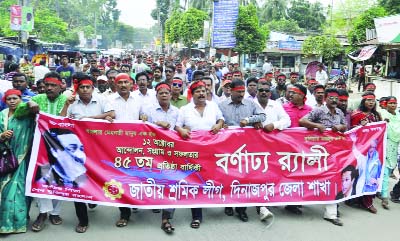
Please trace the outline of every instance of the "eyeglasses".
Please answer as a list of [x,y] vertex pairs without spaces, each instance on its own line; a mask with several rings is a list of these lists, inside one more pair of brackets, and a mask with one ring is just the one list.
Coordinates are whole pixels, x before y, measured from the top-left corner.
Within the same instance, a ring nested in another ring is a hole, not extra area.
[[279,79],[277,80],[279,81],[285,81],[286,79],[281,78]]
[[337,101],[340,99],[338,97],[334,96],[329,96],[328,98],[333,101]]
[[182,87],[182,84],[178,83],[172,83],[172,86],[175,87]]
[[258,89],[258,92],[262,93],[263,92],[269,93],[270,91],[270,89]]

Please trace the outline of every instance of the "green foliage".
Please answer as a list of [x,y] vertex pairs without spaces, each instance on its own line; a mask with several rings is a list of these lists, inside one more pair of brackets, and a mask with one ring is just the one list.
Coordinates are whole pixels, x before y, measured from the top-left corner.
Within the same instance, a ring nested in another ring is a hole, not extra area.
[[15,0],[3,0],[5,1],[0,1],[0,36],[15,36],[19,33],[16,31],[12,31],[10,28],[10,14],[9,9],[11,5],[16,4]]
[[400,0],[380,0],[379,2],[380,6],[382,6],[386,10],[388,14],[392,15],[395,14],[399,14],[400,12]]
[[379,7],[373,7],[369,9],[357,17],[354,22],[353,25],[352,29],[349,31],[348,35],[348,39],[350,43],[352,46],[356,46],[357,44],[366,40],[365,31],[366,29],[370,29],[375,28],[374,22],[374,18],[386,16],[387,14],[386,10],[382,7],[378,6]]
[[179,41],[180,37],[180,32],[179,34],[180,27],[180,23],[182,19],[182,12],[178,11],[174,11],[171,16],[166,22],[165,25],[165,33],[167,37],[168,42],[171,43],[176,43]]
[[274,20],[266,24],[270,30],[279,32],[290,33],[303,33],[304,31],[304,29],[300,28],[296,21],[291,19],[287,20],[286,19],[283,19],[279,20]]
[[178,31],[180,38],[185,46],[189,48],[193,45],[193,43],[199,39],[203,34],[204,19],[205,20],[206,20],[208,16],[205,12],[194,8],[190,8],[185,12],[183,13],[180,19],[180,23],[179,26]]
[[267,27],[260,28],[255,6],[251,4],[246,6],[240,6],[238,19],[236,24],[236,28],[234,33],[236,38],[236,44],[235,51],[242,53],[254,53],[259,52],[263,50],[265,46],[267,34]]
[[292,21],[296,22],[299,27],[303,29],[316,31],[321,30],[322,25],[325,23],[325,18],[323,10],[323,7],[320,2],[311,3],[307,0],[291,0],[291,7],[287,9],[288,16]]
[[264,23],[269,22],[274,20],[278,20],[285,19],[286,17],[286,10],[288,5],[288,1],[286,0],[268,0],[270,1],[265,1],[261,8],[259,10],[259,17],[261,22]]
[[60,18],[56,16],[56,13],[48,9],[37,9],[35,12],[35,18],[34,29],[32,33],[44,41],[49,42],[64,42],[67,36],[67,32],[68,28],[67,23]]
[[302,50],[306,57],[314,55],[318,56],[322,56],[324,60],[331,64],[334,58],[338,56],[344,52],[342,47],[338,40],[335,37],[326,35],[321,35],[319,36],[309,37],[305,39],[302,46]]

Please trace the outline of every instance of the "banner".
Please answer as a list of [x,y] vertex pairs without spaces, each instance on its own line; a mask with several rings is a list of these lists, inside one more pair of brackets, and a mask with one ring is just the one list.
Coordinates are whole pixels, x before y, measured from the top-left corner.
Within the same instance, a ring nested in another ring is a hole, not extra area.
[[22,9],[22,21],[21,30],[24,31],[30,32],[33,30],[34,24],[33,12],[33,8],[31,7],[24,6]]
[[400,33],[398,29],[399,29],[400,25],[400,15],[393,15],[389,16],[380,18],[374,18],[375,27],[378,41],[380,43],[399,43],[400,41]]
[[19,5],[12,5],[10,8],[10,26],[11,30],[19,31],[21,30],[22,18],[22,7]]
[[234,48],[236,45],[236,38],[234,34],[234,31],[236,27],[236,22],[238,18],[239,10],[239,0],[220,0],[218,1],[213,1],[213,15],[212,24],[213,28],[212,33],[212,48]]
[[368,45],[370,46],[366,46],[359,50],[358,56],[355,56],[355,52],[348,54],[348,57],[356,61],[364,61],[370,59],[372,55],[373,55],[377,48],[377,46],[373,45]]
[[159,128],[153,125],[141,122],[131,123],[112,123],[95,120],[74,120],[41,114],[38,118],[31,158],[28,171],[26,192],[28,196],[94,203],[104,205],[149,208],[159,208],[174,207],[178,208],[197,207],[239,206],[334,203],[365,194],[373,194],[381,188],[385,155],[386,126],[385,122],[371,124],[344,134],[329,131],[322,132],[296,128],[268,133],[252,128],[235,128],[225,129],[214,135],[207,131],[192,131],[190,140],[182,140],[176,132]]

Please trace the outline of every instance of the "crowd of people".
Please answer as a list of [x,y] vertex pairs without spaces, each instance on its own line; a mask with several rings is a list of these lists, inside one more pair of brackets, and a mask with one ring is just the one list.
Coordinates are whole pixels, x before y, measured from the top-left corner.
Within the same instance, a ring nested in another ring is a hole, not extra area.
[[[252,126],[268,133],[294,127],[305,127],[323,132],[328,128],[340,132],[362,125],[383,120],[388,122],[387,148],[382,191],[378,196],[384,209],[389,209],[389,198],[394,202],[400,202],[400,183],[396,184],[392,192],[389,192],[388,181],[397,165],[397,155],[400,138],[400,121],[396,97],[391,96],[380,99],[378,112],[375,93],[376,86],[372,83],[365,83],[363,97],[351,104],[345,82],[332,83],[324,77],[318,77],[323,83],[312,77],[303,82],[299,80],[299,73],[291,72],[288,77],[285,73],[273,72],[268,68],[260,77],[256,72],[243,73],[238,63],[224,63],[217,61],[212,57],[208,60],[177,61],[160,54],[155,62],[154,56],[136,55],[132,61],[118,62],[112,57],[89,60],[90,66],[81,66],[79,57],[71,66],[66,56],[61,58],[61,65],[54,71],[48,70],[43,61],[33,69],[33,77],[36,81],[34,91],[29,88],[30,76],[16,69],[9,79],[13,88],[2,93],[0,120],[0,141],[2,145],[8,144],[18,157],[19,167],[13,172],[0,177],[0,234],[27,232],[32,198],[25,196],[25,181],[32,142],[35,123],[34,118],[39,111],[49,114],[77,119],[102,119],[111,122],[118,120],[128,121],[141,120],[155,124],[162,128],[178,132],[183,139],[189,139],[193,130],[210,130],[213,135],[228,126]],[[36,232],[43,230],[47,218],[54,225],[63,224],[61,201],[41,198],[36,198],[40,215],[32,222],[31,229]],[[89,228],[88,207],[86,203],[74,202],[78,223],[75,229],[77,233],[84,233]],[[361,207],[372,213],[377,213],[374,203],[374,195],[367,195],[346,201],[347,205]],[[172,224],[174,209],[154,210],[152,212],[161,212],[161,229],[167,233],[173,233],[175,228]],[[324,219],[338,226],[343,226],[337,204],[325,205]],[[133,209],[120,206],[120,217],[116,222],[116,227],[124,227],[128,225]],[[246,207],[226,207],[224,211],[226,215],[233,216],[236,212],[239,219],[248,222]],[[192,220],[190,224],[191,228],[199,228],[203,220],[202,208],[191,208]],[[273,216],[267,206],[256,207],[261,220],[267,220]],[[302,215],[302,206],[289,205],[284,209],[297,215]],[[63,178],[63,184],[77,185],[79,181],[79,173],[75,173],[74,179]],[[378,181],[366,178],[362,183],[364,187],[376,187]],[[347,170],[360,176],[365,175],[361,167],[357,166],[356,170]],[[68,137],[59,141],[64,148],[68,148]],[[75,147],[70,153],[78,158],[80,149]],[[346,187],[341,195],[348,195],[350,188]],[[44,175],[43,180],[47,182],[52,179]],[[56,171],[53,175],[62,175]],[[96,208],[91,203],[89,208]]]

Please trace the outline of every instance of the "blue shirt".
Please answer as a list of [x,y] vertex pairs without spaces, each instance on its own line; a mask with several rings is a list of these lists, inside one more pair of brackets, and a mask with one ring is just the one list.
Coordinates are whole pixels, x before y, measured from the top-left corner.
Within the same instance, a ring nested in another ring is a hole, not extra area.
[[71,79],[72,75],[74,72],[74,71],[73,67],[69,66],[65,67],[61,65],[62,66],[57,67],[56,72],[59,73],[62,79],[65,79],[67,86],[67,87],[71,87],[72,82]]

